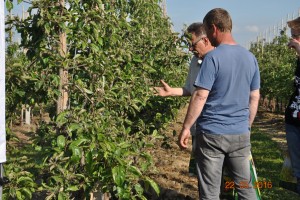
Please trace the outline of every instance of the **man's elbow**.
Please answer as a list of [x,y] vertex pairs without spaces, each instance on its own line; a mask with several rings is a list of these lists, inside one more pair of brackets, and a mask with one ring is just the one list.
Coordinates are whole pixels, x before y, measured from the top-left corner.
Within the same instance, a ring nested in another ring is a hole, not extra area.
[[260,98],[260,91],[258,90],[253,90],[255,91],[251,91],[250,95],[250,99],[253,100],[258,101]]

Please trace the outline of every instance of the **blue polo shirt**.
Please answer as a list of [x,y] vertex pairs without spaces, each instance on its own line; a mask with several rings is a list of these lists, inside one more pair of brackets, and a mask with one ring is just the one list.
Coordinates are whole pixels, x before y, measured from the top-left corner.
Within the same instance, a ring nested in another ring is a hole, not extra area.
[[249,124],[249,103],[250,91],[255,90],[260,88],[260,74],[257,61],[253,54],[239,45],[233,45],[221,44],[214,50],[209,52],[205,57],[198,75],[195,82],[195,87],[200,87],[210,91],[206,103],[200,116],[197,120],[197,133],[202,132],[217,134],[239,134],[248,133],[250,129]]

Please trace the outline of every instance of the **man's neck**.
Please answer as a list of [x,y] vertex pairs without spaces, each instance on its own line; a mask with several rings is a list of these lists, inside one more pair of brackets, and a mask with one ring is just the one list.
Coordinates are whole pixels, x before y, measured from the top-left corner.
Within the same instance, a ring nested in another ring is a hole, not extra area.
[[233,38],[231,33],[229,32],[225,32],[221,34],[219,40],[219,44],[224,44],[233,45],[237,45],[237,44]]

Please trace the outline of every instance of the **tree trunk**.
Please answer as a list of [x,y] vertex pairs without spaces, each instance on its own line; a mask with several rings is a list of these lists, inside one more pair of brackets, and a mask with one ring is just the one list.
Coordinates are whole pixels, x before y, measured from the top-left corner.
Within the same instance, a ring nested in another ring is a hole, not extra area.
[[[57,114],[67,109],[68,101],[68,93],[67,89],[68,79],[68,70],[61,66],[59,70],[60,82],[59,86],[60,96],[58,97],[57,106]],[[66,56],[67,49],[66,40],[66,34],[63,30],[59,30],[59,35],[60,43],[59,50],[60,54],[64,59]],[[65,2],[64,0],[60,0],[61,12],[61,17],[64,13]]]

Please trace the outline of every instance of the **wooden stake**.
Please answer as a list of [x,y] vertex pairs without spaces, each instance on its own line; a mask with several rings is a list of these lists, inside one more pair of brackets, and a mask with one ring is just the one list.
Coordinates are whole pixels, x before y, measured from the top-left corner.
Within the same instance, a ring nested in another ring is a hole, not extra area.
[[[68,80],[68,70],[61,66],[59,70],[60,82],[59,86],[60,96],[58,97],[57,106],[57,114],[67,109],[68,103],[68,92],[67,88]],[[64,31],[60,30],[59,29],[59,35],[60,43],[59,50],[60,54],[64,59],[66,56],[67,49],[66,40],[66,34]],[[63,15],[65,5],[65,1],[64,0],[60,0],[61,11],[61,15]]]

